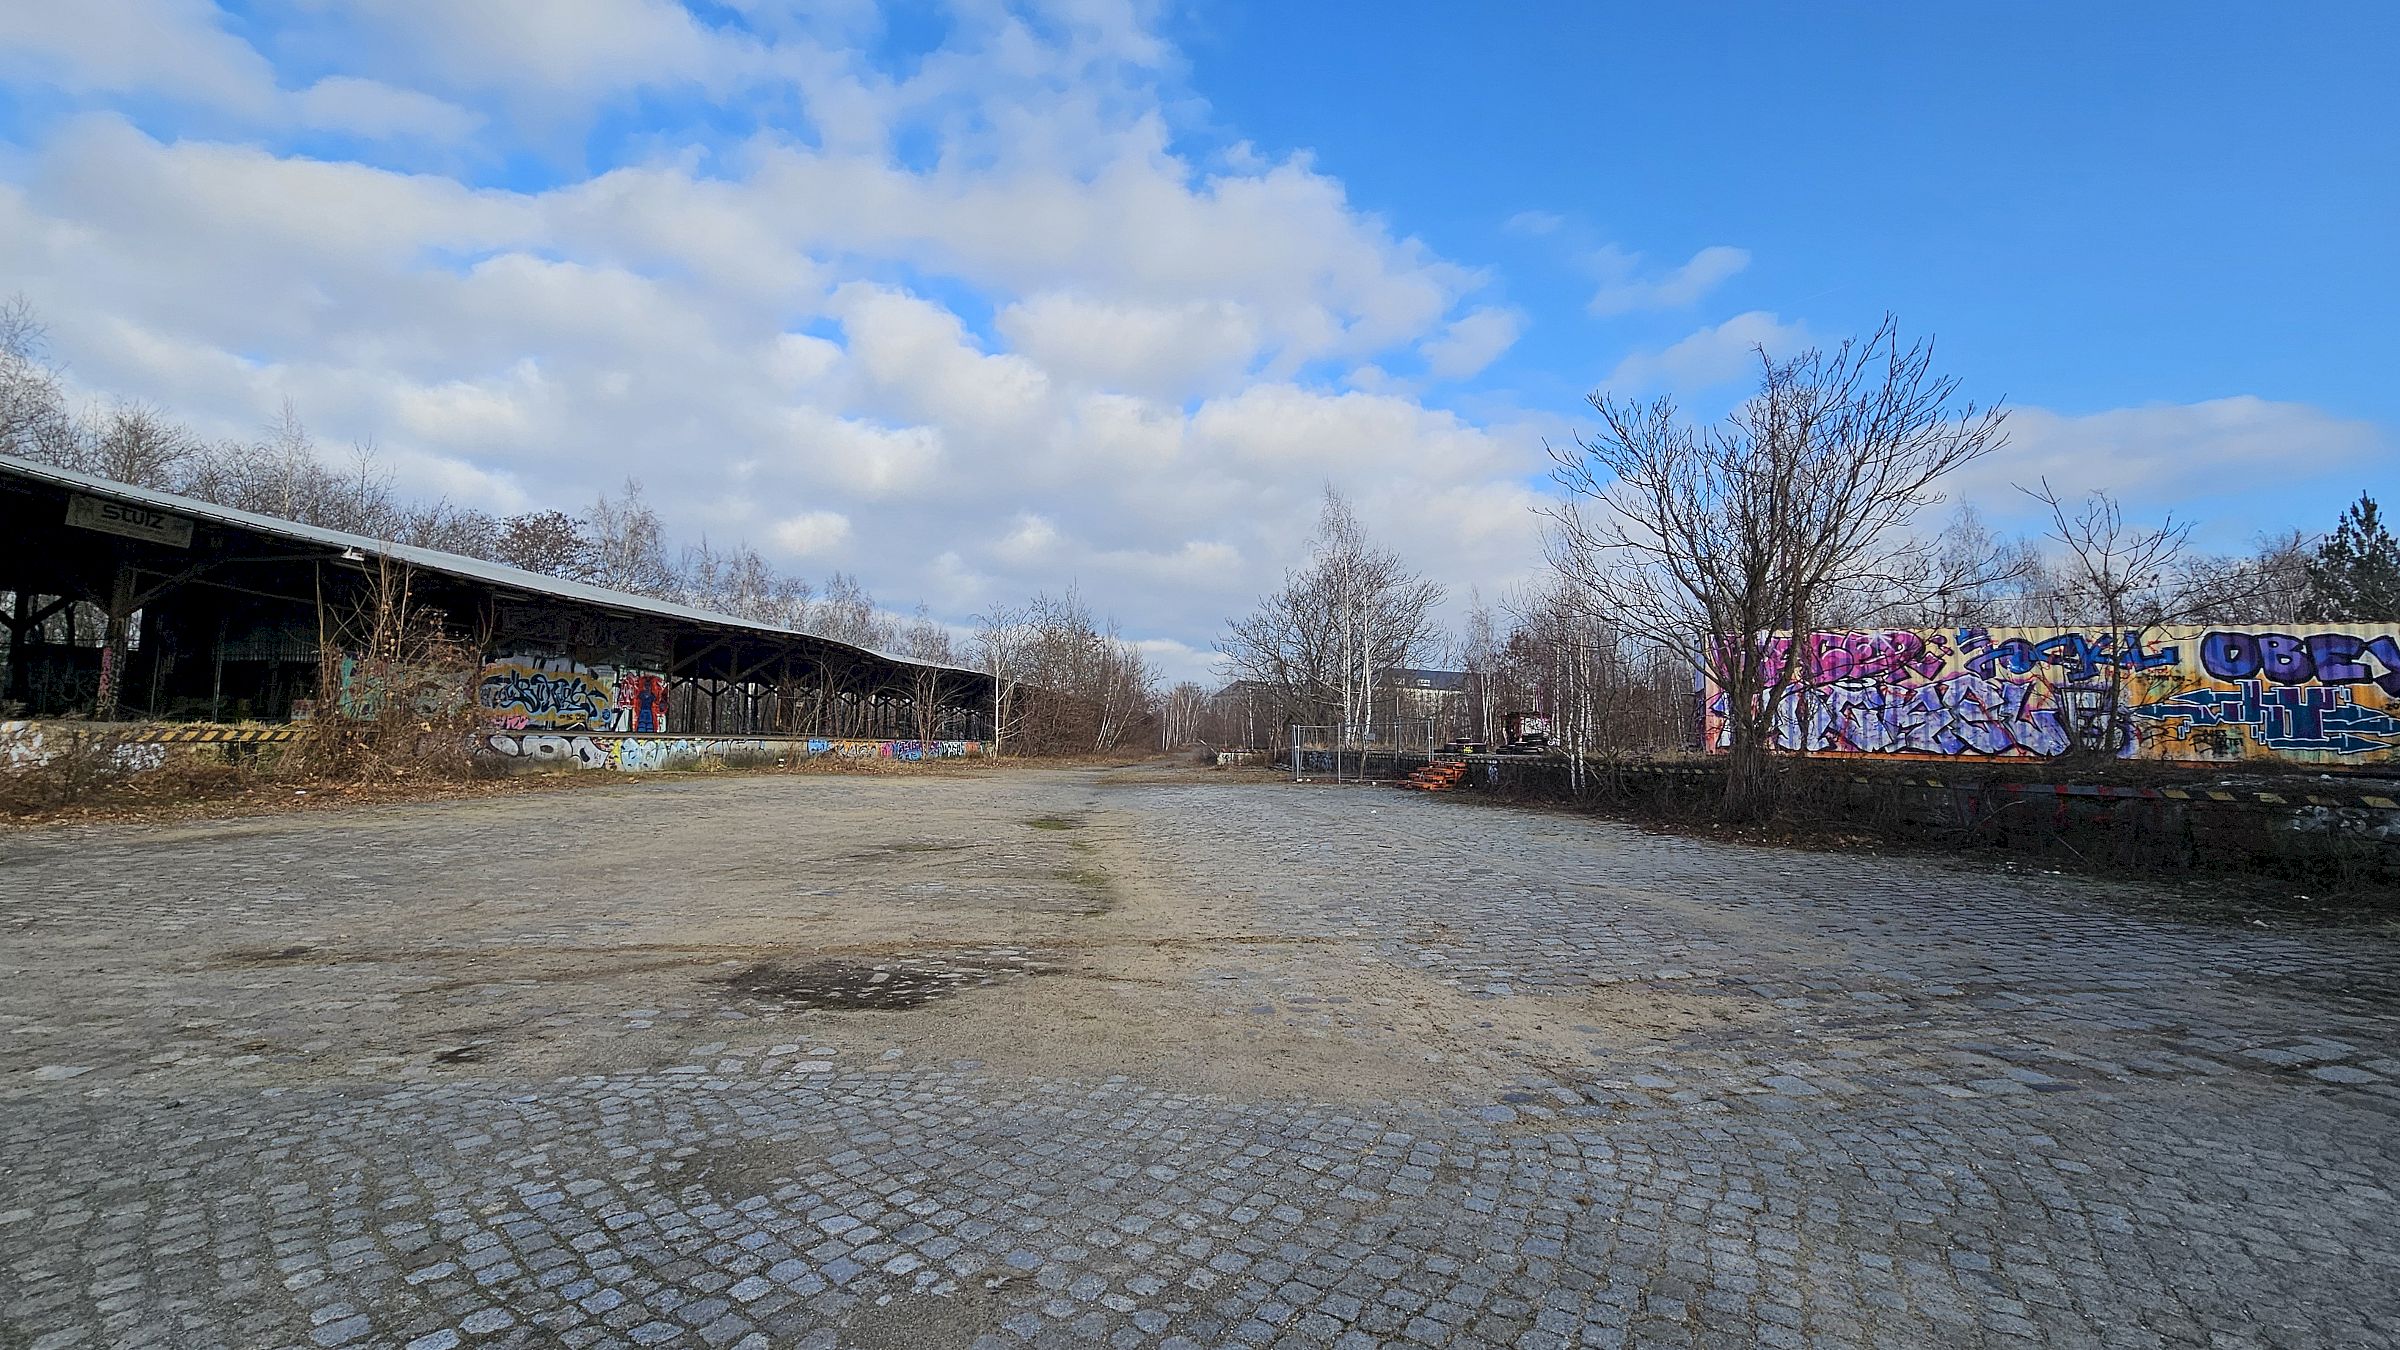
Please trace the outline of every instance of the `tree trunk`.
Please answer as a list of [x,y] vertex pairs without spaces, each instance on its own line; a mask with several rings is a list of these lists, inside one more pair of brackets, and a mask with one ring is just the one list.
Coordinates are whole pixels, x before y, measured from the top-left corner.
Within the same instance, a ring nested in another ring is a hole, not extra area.
[[1741,823],[1764,819],[1775,800],[1774,767],[1771,755],[1765,748],[1738,735],[1728,753],[1725,789],[1719,804],[1718,816],[1727,822]]
[[116,575],[107,611],[101,655],[100,680],[92,715],[95,721],[112,721],[117,716],[124,679],[135,583],[132,567],[121,564]]

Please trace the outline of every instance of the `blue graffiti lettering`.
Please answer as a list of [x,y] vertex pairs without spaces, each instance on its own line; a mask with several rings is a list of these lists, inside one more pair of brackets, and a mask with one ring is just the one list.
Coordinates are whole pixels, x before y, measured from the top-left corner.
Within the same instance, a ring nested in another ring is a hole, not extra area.
[[2188,728],[2242,728],[2259,747],[2286,752],[2306,751],[2347,755],[2377,752],[2400,747],[2400,716],[2356,704],[2348,688],[2269,686],[2257,679],[2246,679],[2237,690],[2194,689],[2132,710],[2136,718],[2158,723],[2182,723]]
[[2063,633],[2037,641],[2019,636],[1993,643],[1985,629],[1962,629],[1959,633],[1959,648],[1968,653],[1967,666],[1972,673],[1989,679],[1998,668],[2022,676],[2043,665],[2064,668],[2074,680],[2092,680],[2111,667],[2129,670],[2143,670],[2178,664],[2181,650],[2173,644],[2146,650],[2138,631],[2090,636],[2079,632]]

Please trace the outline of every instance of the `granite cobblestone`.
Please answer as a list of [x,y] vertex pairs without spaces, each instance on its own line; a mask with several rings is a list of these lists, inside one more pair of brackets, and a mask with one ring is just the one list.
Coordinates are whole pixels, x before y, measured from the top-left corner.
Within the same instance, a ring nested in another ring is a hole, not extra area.
[[[1303,1346],[2400,1345],[2400,1206],[2400,946],[2378,932],[2212,926],[2097,883],[1950,864],[1752,849],[1392,794],[1078,776],[912,784],[981,804],[1051,794],[1117,822],[1151,881],[1223,898],[1255,934],[1338,949],[1492,1011],[1499,1076],[1439,1074],[1411,1094],[1224,1093],[1159,1075],[1031,1072],[923,1051],[898,1012],[764,1028],[673,988],[626,1006],[543,1005],[560,1034],[684,1035],[670,1063],[584,1063],[569,1073],[429,1064],[312,1035],[312,1017],[399,1018],[425,997],[472,1014],[529,980],[508,963],[622,921],[600,881],[565,868],[548,928],[463,938],[492,950],[475,979],[426,992],[374,976],[285,986],[271,952],[381,923],[394,906],[450,906],[455,823],[436,807],[303,831],[236,824],[0,846],[10,950],[0,986],[0,1344],[229,1346]],[[1378,1054],[1410,1036],[1371,979],[1334,989],[1317,965],[1263,941],[1201,949],[1190,978],[1222,994],[1224,1018]],[[1567,1024],[1539,1051],[1511,1046],[1507,1019],[1567,999],[1623,995],[1692,1010],[1690,1024],[1633,1037],[1606,1023]],[[683,812],[869,791],[837,779],[801,784],[703,783],[669,789]],[[593,794],[585,829],[636,828],[657,795]],[[775,841],[725,832],[725,865],[771,866]],[[998,903],[1039,909],[1025,886]]]

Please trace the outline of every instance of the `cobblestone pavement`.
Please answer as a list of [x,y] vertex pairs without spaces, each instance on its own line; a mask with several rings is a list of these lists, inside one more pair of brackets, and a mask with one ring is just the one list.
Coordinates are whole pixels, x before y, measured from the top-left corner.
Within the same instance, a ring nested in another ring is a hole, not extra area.
[[0,1346],[1314,1346],[2385,1345],[2400,1343],[2400,943],[2372,931],[2192,924],[2151,893],[1990,865],[1780,851],[1651,836],[1608,823],[1380,791],[1230,783],[1209,774],[1008,771],[920,778],[720,777],[183,828],[29,832],[0,842]]

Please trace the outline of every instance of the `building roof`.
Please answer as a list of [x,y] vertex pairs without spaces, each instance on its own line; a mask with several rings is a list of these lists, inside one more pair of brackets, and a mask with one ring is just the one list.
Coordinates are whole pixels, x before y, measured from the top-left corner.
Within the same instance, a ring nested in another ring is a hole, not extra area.
[[982,672],[970,668],[916,659],[832,639],[800,629],[532,572],[470,556],[403,544],[254,513],[0,454],[0,475],[55,485],[299,543],[390,558],[427,571],[510,590],[623,613],[706,624],[769,636],[800,636],[894,664],[981,677]]
[[1462,692],[1466,690],[1468,677],[1466,672],[1434,669],[1392,668],[1378,673],[1393,685],[1402,688],[1438,692]]

